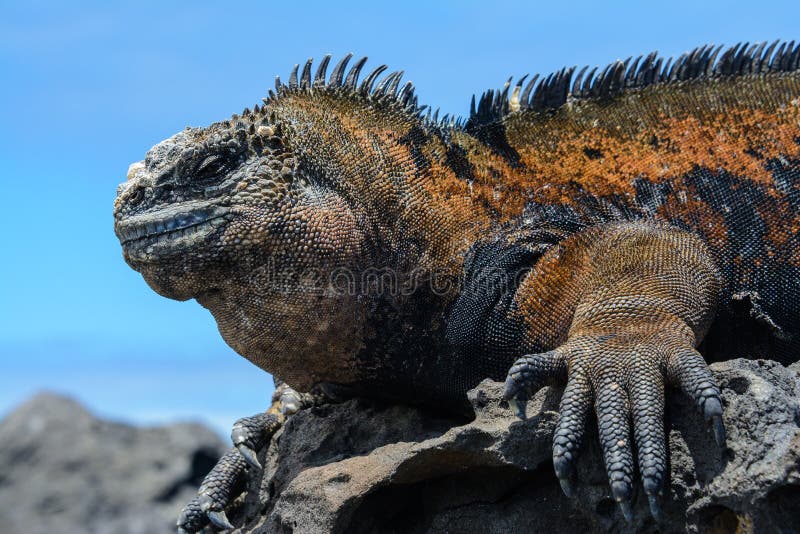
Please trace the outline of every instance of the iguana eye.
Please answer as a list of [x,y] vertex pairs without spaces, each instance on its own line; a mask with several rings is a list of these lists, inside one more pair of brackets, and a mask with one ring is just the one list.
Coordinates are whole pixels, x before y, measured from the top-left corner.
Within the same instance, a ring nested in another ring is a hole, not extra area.
[[212,177],[221,173],[225,168],[225,160],[219,155],[210,155],[202,161],[195,171],[198,177]]

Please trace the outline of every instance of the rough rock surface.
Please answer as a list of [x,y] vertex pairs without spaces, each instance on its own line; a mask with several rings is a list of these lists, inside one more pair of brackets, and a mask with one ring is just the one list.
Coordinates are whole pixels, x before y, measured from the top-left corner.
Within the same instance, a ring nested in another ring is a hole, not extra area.
[[164,427],[142,428],[99,420],[69,398],[48,394],[39,394],[0,421],[0,533],[150,533],[175,532],[175,521],[181,508],[194,494],[199,483],[224,450],[221,440],[210,430],[198,424],[178,424]]
[[711,366],[723,390],[728,450],[719,450],[704,423],[689,401],[677,393],[670,394],[667,423],[671,454],[670,490],[663,500],[664,516],[660,525],[650,517],[642,491],[636,500],[634,525],[627,524],[610,496],[595,436],[590,436],[580,462],[578,496],[568,500],[561,492],[551,464],[551,442],[560,390],[545,389],[529,402],[526,421],[517,420],[501,399],[502,385],[486,380],[469,394],[477,415],[472,422],[449,419],[409,407],[385,405],[359,400],[314,408],[294,415],[262,454],[263,472],[251,478],[250,491],[231,518],[249,531],[290,533],[366,532],[627,532],[800,532],[800,369],[766,361],[735,360]]

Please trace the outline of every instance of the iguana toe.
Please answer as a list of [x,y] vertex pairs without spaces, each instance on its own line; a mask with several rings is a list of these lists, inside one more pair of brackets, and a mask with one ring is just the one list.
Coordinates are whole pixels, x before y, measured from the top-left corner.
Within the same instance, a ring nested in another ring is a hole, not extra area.
[[599,436],[605,462],[606,469],[614,500],[618,503],[623,514],[628,519],[630,504],[633,492],[633,479],[634,463],[630,438],[631,432],[628,407],[629,402],[627,393],[614,374],[610,373],[600,379],[595,396],[595,409],[597,416]]
[[720,392],[715,380],[702,357],[696,350],[686,350],[676,354],[667,361],[667,379],[694,400],[695,404],[713,431],[717,444],[723,449],[726,445],[726,436],[722,416],[722,406]]
[[575,463],[583,443],[586,425],[591,407],[592,393],[584,373],[575,373],[570,378],[562,396],[560,407],[560,416],[554,433],[553,450],[553,462],[555,471],[563,491],[569,497],[574,497],[574,490]]
[[520,418],[524,419],[524,404],[534,393],[546,385],[566,381],[567,373],[567,360],[565,354],[557,349],[546,353],[526,355],[518,359],[510,369],[505,383],[504,396]]
[[178,528],[188,532],[198,532],[210,522],[222,529],[230,529],[234,528],[227,519],[224,512],[226,506],[243,491],[244,487],[246,469],[248,464],[236,448],[231,448],[221,458],[204,479],[198,491],[198,496],[185,507],[178,518]]
[[633,425],[633,434],[636,447],[638,464],[644,490],[648,498],[652,515],[656,520],[659,513],[658,498],[663,492],[667,466],[667,456],[666,437],[664,427],[664,377],[654,359],[638,359],[633,367],[628,388],[631,407],[631,418]]
[[199,497],[195,497],[184,507],[179,516],[177,521],[178,533],[181,534],[198,532],[207,525],[209,521],[205,513],[200,506]]

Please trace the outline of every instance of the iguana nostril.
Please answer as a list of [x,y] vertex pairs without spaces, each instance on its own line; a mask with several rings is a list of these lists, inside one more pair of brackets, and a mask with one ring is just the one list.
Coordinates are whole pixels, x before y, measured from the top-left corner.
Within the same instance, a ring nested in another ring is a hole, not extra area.
[[116,189],[116,193],[117,197],[119,197],[132,185],[128,182],[119,183]]

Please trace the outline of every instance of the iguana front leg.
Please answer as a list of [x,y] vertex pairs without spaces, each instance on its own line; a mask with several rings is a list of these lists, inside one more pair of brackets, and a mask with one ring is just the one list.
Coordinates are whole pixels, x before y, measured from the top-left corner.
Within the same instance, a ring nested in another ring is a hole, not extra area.
[[317,398],[309,394],[301,394],[276,378],[271,407],[265,412],[237,420],[233,426],[231,437],[234,447],[226,452],[203,480],[196,496],[182,511],[177,522],[179,532],[198,532],[211,522],[219,529],[233,529],[234,527],[226,517],[225,508],[244,490],[248,469],[262,469],[256,453],[268,444],[273,435],[279,430],[288,416],[315,403]]
[[[692,234],[656,224],[632,223],[591,228],[569,239],[543,257],[520,289],[516,300],[522,314],[530,324],[531,336],[559,335],[546,325],[565,325],[566,333],[551,351],[521,357],[509,370],[504,396],[513,403],[525,399],[550,382],[566,382],[553,444],[553,465],[566,495],[572,496],[575,463],[583,443],[588,417],[594,408],[611,491],[626,518],[631,519],[630,502],[633,494],[634,449],[653,517],[660,516],[659,499],[666,475],[667,453],[664,425],[664,385],[674,385],[690,395],[713,429],[718,445],[724,446],[725,438],[719,388],[696,348],[712,320],[721,280],[704,243]],[[547,313],[548,306],[559,310],[560,317]],[[547,287],[548,281],[558,281],[558,287]]]

